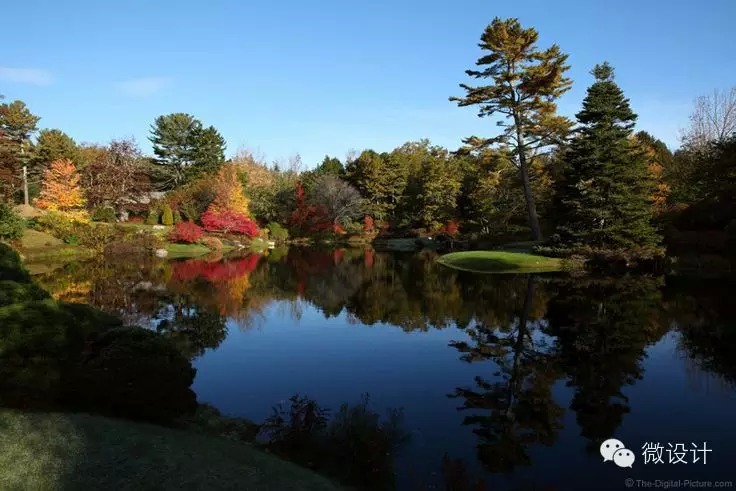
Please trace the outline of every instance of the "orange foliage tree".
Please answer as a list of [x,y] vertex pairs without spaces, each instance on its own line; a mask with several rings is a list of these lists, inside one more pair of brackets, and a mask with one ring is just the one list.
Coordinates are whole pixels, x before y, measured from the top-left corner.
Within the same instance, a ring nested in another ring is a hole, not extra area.
[[670,193],[670,186],[665,182],[664,177],[665,168],[672,164],[673,156],[665,144],[648,133],[641,131],[632,137],[634,142],[645,156],[647,163],[649,174],[653,182],[653,189],[650,197],[655,213],[660,213],[665,211]]
[[214,187],[215,197],[209,208],[210,211],[217,212],[229,211],[244,215],[249,217],[248,200],[245,195],[242,183],[236,166],[232,165],[223,165],[214,180]]
[[85,200],[80,185],[80,177],[75,166],[71,160],[67,159],[59,159],[50,163],[49,167],[45,170],[40,195],[35,205],[40,208],[52,211],[70,211],[81,208],[85,205]]

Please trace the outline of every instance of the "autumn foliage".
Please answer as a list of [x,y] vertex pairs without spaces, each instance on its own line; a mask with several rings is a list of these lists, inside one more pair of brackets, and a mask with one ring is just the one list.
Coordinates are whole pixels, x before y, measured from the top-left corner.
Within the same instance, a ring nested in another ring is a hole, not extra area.
[[202,215],[201,220],[203,226],[206,231],[212,232],[235,233],[242,234],[250,238],[256,237],[259,233],[259,229],[256,223],[243,214],[228,210],[219,211],[211,207]]
[[199,279],[205,280],[210,286],[207,290],[207,294],[202,300],[204,305],[215,309],[222,315],[236,316],[243,311],[243,306],[245,295],[249,287],[249,276],[258,266],[261,256],[256,254],[251,254],[243,258],[229,261],[221,261],[191,260],[173,263],[171,286],[175,288],[180,287],[189,292],[192,287],[192,283]]
[[442,226],[439,231],[440,233],[448,235],[452,237],[456,236],[459,232],[459,225],[457,220],[452,219]]
[[375,229],[374,221],[372,217],[367,215],[364,219],[363,231],[368,234],[372,233],[376,230]]
[[188,221],[186,222],[181,222],[176,224],[168,237],[172,242],[183,243],[196,243],[203,237],[203,231],[201,227],[193,222]]
[[60,159],[51,162],[49,166],[44,172],[43,183],[39,199],[36,202],[36,206],[42,209],[53,211],[71,211],[83,207],[85,202],[80,185],[80,177],[75,166],[71,160],[67,159]]
[[306,233],[310,234],[324,232],[333,229],[333,223],[330,219],[327,211],[324,206],[306,203],[304,187],[302,186],[301,182],[297,184],[297,205],[289,220],[289,225],[294,229],[302,233]]
[[248,201],[244,193],[243,187],[240,180],[237,169],[234,165],[224,165],[219,171],[214,180],[214,189],[215,197],[209,209],[215,212],[230,211],[247,217],[249,216]]

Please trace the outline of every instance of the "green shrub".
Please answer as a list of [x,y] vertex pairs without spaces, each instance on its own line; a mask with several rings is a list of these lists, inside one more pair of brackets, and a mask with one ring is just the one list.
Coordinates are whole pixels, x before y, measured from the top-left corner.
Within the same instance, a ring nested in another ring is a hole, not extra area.
[[30,282],[30,276],[21,262],[19,255],[10,247],[4,244],[0,243],[0,277],[4,280],[22,282],[26,283]]
[[106,244],[113,242],[116,236],[115,227],[106,224],[98,223],[89,223],[82,221],[76,220],[62,213],[51,212],[36,218],[35,225],[36,229],[50,234],[62,240],[67,244],[72,245],[80,245],[97,250],[102,250]]
[[166,226],[171,226],[174,224],[174,220],[173,213],[171,207],[166,203],[163,208],[161,219],[161,223]]
[[149,212],[145,222],[146,225],[157,225],[159,222],[159,216],[157,211],[153,209],[152,208]]
[[152,256],[156,250],[164,247],[164,242],[162,238],[154,234],[147,231],[139,231],[134,234],[125,238],[125,240],[111,242],[105,247],[104,252],[105,257],[109,258],[138,257]]
[[36,218],[34,224],[35,229],[44,232],[48,233],[53,236],[58,238],[67,243],[77,240],[74,227],[74,222],[63,214],[56,212],[50,212]]
[[18,215],[14,211],[10,205],[4,203],[0,203],[0,240],[16,240],[22,237],[25,227],[24,220]]
[[115,210],[109,206],[97,206],[93,211],[92,216],[92,220],[97,222],[114,223],[117,221]]
[[183,220],[182,216],[179,210],[178,209],[173,211],[173,222],[174,224],[181,223]]
[[46,299],[49,297],[48,293],[33,283],[26,283],[2,279],[0,282],[0,307],[18,303],[22,303]]
[[74,385],[68,396],[82,409],[93,408],[97,412],[114,416],[160,422],[169,422],[183,415],[193,414],[196,408],[196,397],[190,387],[194,379],[195,371],[191,364],[168,339],[152,331],[136,327],[122,327],[91,334],[87,339],[83,359],[73,379]]
[[280,242],[286,241],[289,237],[289,233],[287,229],[282,226],[279,223],[273,222],[268,224],[269,235],[271,239],[275,241]]

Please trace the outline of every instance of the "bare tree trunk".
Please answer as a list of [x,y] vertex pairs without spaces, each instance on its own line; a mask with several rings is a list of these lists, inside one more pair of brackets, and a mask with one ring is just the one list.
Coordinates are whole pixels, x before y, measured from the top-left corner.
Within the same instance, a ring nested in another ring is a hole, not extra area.
[[531,187],[527,165],[523,164],[520,168],[520,172],[523,185],[524,193],[527,209],[529,222],[532,232],[533,240],[538,241],[542,240],[543,238],[536,209],[536,205]]
[[524,195],[528,214],[529,223],[532,233],[533,241],[540,241],[543,239],[536,209],[535,199],[534,198],[529,176],[529,168],[526,156],[526,148],[524,144],[523,135],[519,123],[519,118],[515,116],[517,138],[519,165],[519,170],[523,186]]
[[23,166],[23,174],[24,196],[24,204],[29,207],[29,190],[28,185],[27,170],[27,166]]

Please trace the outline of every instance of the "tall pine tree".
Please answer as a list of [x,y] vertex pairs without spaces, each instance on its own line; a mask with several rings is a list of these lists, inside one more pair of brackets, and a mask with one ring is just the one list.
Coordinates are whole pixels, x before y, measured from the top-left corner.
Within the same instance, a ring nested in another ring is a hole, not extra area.
[[630,137],[637,117],[620,87],[614,81],[614,70],[607,62],[595,67],[592,72],[596,81],[588,90],[582,109],[576,116],[579,126],[576,136],[566,157],[566,168],[558,197],[561,220],[558,231],[563,241],[572,246],[589,246],[595,250],[634,251],[645,254],[655,250],[661,239],[652,224],[652,183],[646,156]]
[[539,221],[530,170],[539,153],[567,136],[571,123],[567,118],[557,115],[556,99],[570,89],[571,81],[563,75],[568,68],[566,56],[556,44],[543,50],[537,46],[538,32],[532,28],[523,28],[517,18],[505,19],[495,18],[482,35],[479,47],[486,52],[475,62],[481,69],[465,71],[468,76],[484,81],[489,80],[489,85],[472,86],[460,84],[467,94],[463,97],[450,97],[462,107],[474,105],[479,108],[478,117],[503,117],[496,124],[504,128],[501,134],[492,138],[481,138],[474,136],[464,139],[468,149],[477,151],[493,145],[509,148],[514,163],[519,171],[529,223],[534,240],[541,240],[542,233]]
[[151,135],[149,139],[153,145],[153,150],[156,157],[155,162],[165,170],[158,178],[164,188],[174,188],[197,178],[203,173],[212,173],[217,171],[224,161],[225,140],[213,126],[204,128],[201,121],[186,113],[175,113],[157,117],[151,128]]

